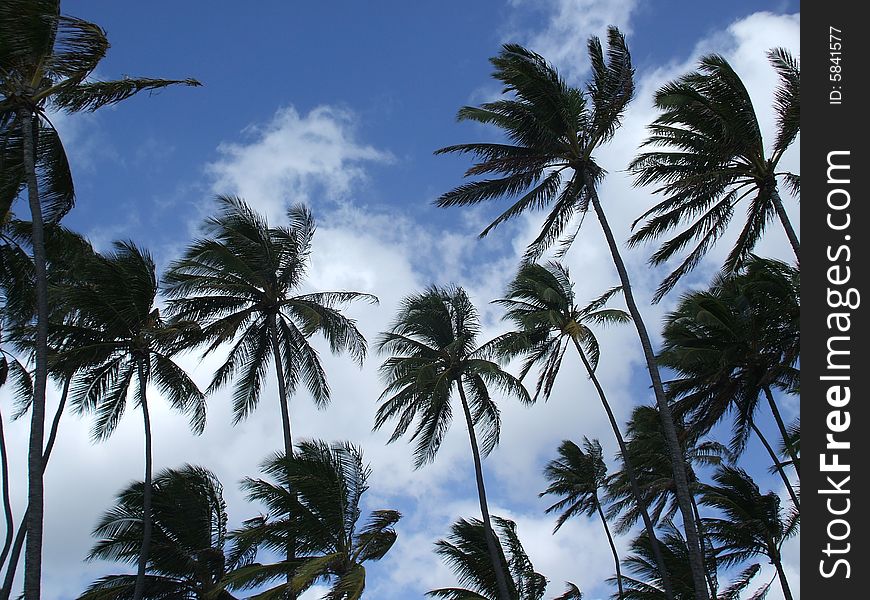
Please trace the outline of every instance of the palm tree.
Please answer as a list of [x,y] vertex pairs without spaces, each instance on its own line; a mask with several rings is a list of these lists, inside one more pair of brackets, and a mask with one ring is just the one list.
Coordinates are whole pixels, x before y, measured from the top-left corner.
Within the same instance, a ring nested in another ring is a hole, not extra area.
[[796,506],[798,499],[776,453],[754,421],[760,397],[764,395],[777,424],[788,455],[797,469],[797,457],[789,442],[790,436],[773,396],[773,388],[788,393],[794,390],[799,380],[800,328],[799,273],[784,263],[752,256],[743,273],[718,276],[708,291],[690,293],[683,296],[677,309],[667,316],[663,332],[664,343],[659,357],[661,364],[674,370],[678,376],[668,383],[668,391],[675,400],[674,412],[685,416],[698,435],[704,435],[730,412],[735,412],[731,450],[735,456],[741,453],[751,432],[755,433],[768,452]]
[[73,183],[63,145],[46,112],[52,110],[71,112],[90,111],[125,100],[141,91],[160,89],[174,84],[199,85],[198,81],[131,78],[106,82],[91,80],[90,76],[109,47],[105,32],[95,24],[72,17],[60,15],[59,0],[5,0],[0,7],[0,30],[4,31],[0,45],[0,219],[4,220],[14,199],[26,187],[33,228],[33,254],[35,274],[37,319],[34,397],[28,455],[28,531],[25,558],[25,598],[35,600],[40,596],[43,506],[42,466],[47,370],[48,300],[43,228],[45,223],[55,222],[71,209],[74,201]]
[[[520,381],[486,358],[488,348],[475,345],[480,328],[477,312],[463,288],[431,286],[425,292],[405,298],[390,331],[382,334],[378,344],[379,351],[393,354],[380,368],[388,385],[381,395],[374,428],[378,429],[391,419],[399,420],[389,442],[402,436],[416,419],[412,440],[416,440],[415,464],[417,468],[433,460],[450,425],[453,414],[450,400],[455,389],[459,396],[468,432],[474,464],[478,496],[490,559],[494,569],[500,600],[510,600],[507,577],[500,565],[495,538],[491,529],[481,461],[498,443],[500,428],[499,410],[489,394],[488,386],[495,386],[505,393],[517,396],[523,402],[530,403],[531,399]],[[482,443],[479,447],[476,427],[481,430]]]
[[550,485],[540,496],[552,494],[562,498],[547,509],[547,513],[562,511],[557,520],[554,533],[570,518],[579,515],[590,517],[596,514],[600,517],[613,555],[620,600],[625,598],[618,554],[599,497],[599,492],[604,486],[606,478],[606,467],[601,446],[597,439],[591,441],[584,437],[583,448],[569,440],[564,440],[558,448],[559,458],[549,462],[545,468],[544,474]]
[[192,345],[208,344],[204,356],[226,343],[234,343],[228,357],[215,374],[207,391],[215,391],[238,374],[233,393],[233,408],[236,423],[248,416],[258,403],[269,361],[273,359],[277,378],[285,455],[290,456],[293,451],[288,399],[302,382],[317,405],[323,407],[328,403],[330,392],[325,373],[316,351],[308,341],[313,334],[320,333],[326,338],[333,352],[348,352],[360,365],[366,353],[366,342],[353,321],[340,313],[336,307],[356,299],[376,300],[374,296],[356,292],[316,292],[292,295],[303,283],[315,228],[313,216],[305,206],[297,205],[289,209],[290,227],[272,227],[243,200],[234,196],[218,196],[218,213],[206,220],[204,227],[207,237],[194,242],[179,259],[172,263],[164,278],[165,292],[170,298],[169,307],[174,319],[200,323],[199,334],[188,339]]
[[[509,285],[506,298],[494,301],[508,309],[504,319],[511,319],[518,329],[498,338],[496,348],[504,358],[525,357],[520,376],[522,380],[535,364],[541,364],[534,401],[542,394],[545,400],[549,397],[568,345],[573,344],[600,399],[618,443],[624,463],[624,471],[627,476],[653,547],[653,553],[658,552],[654,527],[646,508],[630,462],[630,456],[615,416],[595,372],[600,358],[599,343],[589,324],[603,325],[628,322],[630,318],[623,310],[606,308],[607,301],[620,290],[615,288],[581,308],[575,304],[575,296],[568,270],[556,261],[545,264],[526,263],[521,266],[516,277]],[[659,560],[659,566],[667,586],[667,574],[663,562]]]
[[296,545],[297,555],[291,559],[272,564],[249,564],[229,573],[222,583],[224,587],[243,589],[264,584],[285,575],[290,567],[294,575],[290,581],[260,593],[256,598],[282,598],[300,593],[319,581],[331,581],[330,591],[324,596],[325,600],[359,600],[365,587],[366,571],[364,562],[381,560],[397,540],[394,526],[402,516],[395,510],[375,510],[360,528],[361,503],[371,471],[363,462],[361,450],[348,443],[328,443],[307,439],[296,446],[296,452],[288,457],[279,453],[263,464],[263,472],[273,480],[245,478],[242,485],[247,492],[249,500],[266,504],[268,514],[247,521],[241,529],[231,534],[234,539],[233,557],[253,559],[258,548],[283,552],[291,538]]
[[634,244],[658,238],[686,223],[690,223],[684,230],[664,243],[649,261],[654,265],[663,264],[691,243],[698,242],[681,263],[661,284],[653,301],[658,301],[687,273],[692,270],[727,229],[736,207],[742,200],[747,199],[746,221],[724,265],[726,272],[736,271],[748,258],[770,219],[778,216],[797,259],[800,251],[799,240],[789,220],[778,191],[777,179],[781,177],[794,193],[799,194],[799,176],[777,170],[778,163],[800,131],[800,68],[796,59],[782,48],[769,52],[769,58],[781,80],[773,102],[779,125],[771,156],[766,156],[758,120],[746,87],[726,59],[718,55],[703,56],[697,70],[663,86],[655,95],[655,104],[662,112],[649,127],[650,136],[643,144],[664,149],[640,154],[631,164],[638,185],[660,185],[655,191],[666,197],[636,220],[648,219],[629,241]]
[[135,384],[136,403],[142,410],[145,438],[145,470],[143,500],[143,530],[134,598],[139,600],[142,596],[152,528],[151,514],[152,438],[147,386],[153,382],[174,408],[189,415],[191,427],[197,434],[203,431],[206,416],[204,396],[193,381],[170,357],[180,348],[180,340],[186,334],[184,324],[167,325],[154,303],[158,288],[154,262],[149,254],[129,242],[116,242],[114,252],[97,256],[83,269],[81,282],[64,286],[62,297],[76,317],[71,324],[58,324],[52,327],[52,343],[59,350],[54,367],[63,373],[79,372],[71,390],[73,407],[79,412],[96,412],[96,420],[92,430],[94,440],[104,440],[112,434],[124,413],[130,388]]
[[[509,98],[461,109],[458,114],[459,119],[494,124],[503,130],[511,143],[471,143],[442,148],[438,153],[471,153],[480,160],[465,173],[469,176],[498,173],[502,178],[477,180],[460,186],[439,197],[438,206],[470,205],[503,197],[521,197],[483,231],[484,235],[503,222],[528,210],[552,206],[539,235],[529,246],[526,257],[533,260],[560,237],[576,215],[585,215],[591,206],[599,221],[619,277],[628,310],[637,329],[653,390],[663,423],[678,486],[678,498],[688,541],[698,600],[707,600],[702,557],[696,525],[692,512],[688,483],[682,462],[674,424],[661,381],[650,338],[637,304],[620,250],[599,199],[597,187],[606,173],[592,155],[599,147],[612,139],[621,122],[621,117],[634,92],[632,62],[624,37],[616,27],[609,27],[606,56],[598,37],[591,37],[588,45],[593,77],[584,90],[567,85],[543,57],[518,45],[505,45],[501,53],[491,61],[495,67],[494,77],[503,83]],[[570,243],[574,236],[570,234],[565,242]]]
[[796,533],[799,525],[799,514],[794,512],[782,518],[779,496],[772,492],[763,495],[756,484],[744,470],[734,467],[722,467],[712,476],[718,486],[705,486],[701,498],[703,504],[721,511],[722,517],[704,519],[705,526],[711,537],[720,544],[716,547],[717,561],[726,566],[737,564],[759,555],[767,556],[776,569],[785,599],[792,600],[792,596],[782,564],[780,550],[783,542]]
[[[449,600],[495,600],[501,596],[496,580],[496,571],[489,556],[488,541],[489,534],[482,521],[475,519],[468,520],[460,519],[452,525],[450,534],[447,538],[436,542],[436,552],[453,570],[463,588],[440,588],[427,592],[427,596]],[[519,539],[515,522],[493,515],[493,522],[500,532],[498,538],[499,562],[502,570],[511,576],[508,583],[510,600],[542,600],[547,586],[547,579],[535,570]],[[567,591],[553,600],[582,600],[582,594],[574,584],[568,582]]]
[[[143,593],[143,599],[186,598],[198,600],[232,600],[233,596],[217,586],[229,568],[224,549],[228,520],[221,485],[213,473],[201,467],[186,465],[179,469],[166,469],[157,474],[152,483],[152,538]],[[103,515],[94,531],[99,540],[88,555],[87,560],[112,560],[135,565],[139,561],[139,550],[144,534],[145,511],[144,504],[145,486],[143,482],[135,482],[119,493],[116,505]],[[134,598],[136,575],[107,575],[93,582],[78,600],[120,600]]]

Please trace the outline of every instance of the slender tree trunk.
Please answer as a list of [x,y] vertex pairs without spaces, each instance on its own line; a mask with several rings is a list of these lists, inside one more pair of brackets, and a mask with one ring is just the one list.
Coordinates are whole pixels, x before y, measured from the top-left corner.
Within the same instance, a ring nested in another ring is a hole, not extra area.
[[[3,585],[0,589],[0,600],[9,600],[13,583],[27,531],[27,515],[28,509],[26,509],[18,528],[12,548]],[[68,395],[71,377],[65,379],[62,393],[59,404],[54,416],[49,436],[43,456],[43,473],[45,470],[58,433],[59,425]],[[4,564],[0,560],[0,565]]]
[[638,483],[635,472],[630,459],[627,446],[621,433],[618,424],[601,385],[579,342],[572,335],[572,340],[590,379],[595,387],[604,408],[620,449],[624,467],[630,483],[631,489],[641,515],[650,544],[653,555],[660,572],[665,595],[668,600],[674,600],[673,589],[653,523],[647,509],[647,503]]
[[799,510],[800,508],[800,503],[792,486],[785,473],[779,458],[762,433],[752,421],[751,426],[752,430],[756,435],[768,453],[788,492],[795,506]]
[[143,535],[138,564],[133,600],[142,600],[144,594],[145,572],[149,554],[152,530],[152,447],[151,426],[146,394],[147,379],[144,366],[139,362],[138,369],[140,394],[144,425],[145,439],[145,470],[143,488]]
[[512,600],[507,583],[506,575],[504,571],[500,553],[497,548],[496,538],[492,529],[490,516],[487,502],[479,449],[474,428],[473,420],[462,383],[458,379],[456,382],[466,420],[472,451],[479,499],[487,546],[495,575],[500,597],[500,600]]
[[620,254],[618,245],[608,223],[592,181],[588,179],[586,184],[591,193],[591,202],[601,225],[619,276],[627,306],[637,329],[643,350],[670,455],[674,476],[677,500],[683,520],[694,587],[697,600],[709,600],[697,527],[691,506],[691,498],[685,466],[673,416],[664,391],[651,341],[640,312],[634,299],[627,271]]
[[48,309],[46,263],[43,222],[35,164],[35,134],[32,121],[32,110],[25,108],[20,108],[17,115],[22,127],[23,149],[23,159],[32,223],[32,241],[35,275],[37,324],[35,342],[35,369],[28,457],[28,491],[27,530],[25,556],[24,596],[26,600],[39,600],[41,592],[41,580],[44,498],[43,475],[43,455],[46,384],[47,380],[47,351]]
[[3,426],[2,416],[0,416],[0,465],[2,481],[2,486],[3,506],[6,525],[6,532],[4,544],[0,557],[0,568],[4,564],[13,543],[14,517],[12,509],[9,488],[9,478],[7,448],[6,443]]
[[783,595],[785,600],[793,600],[792,592],[791,591],[783,568],[781,560],[777,553],[776,557],[771,560],[774,564],[782,587]]
[[[705,543],[706,535],[703,524],[695,497],[693,495],[692,500],[692,506],[696,521],[698,523],[700,543],[704,552],[703,557],[705,572],[705,577],[709,587],[710,597],[715,600],[717,597],[717,585],[713,578],[718,572],[718,566],[716,562],[715,556],[708,556],[706,550],[706,545]],[[713,561],[712,567],[708,564],[709,560]]]
[[[293,455],[293,451],[291,427],[285,377],[281,357],[281,351],[277,331],[277,315],[272,315],[270,338],[274,357],[282,421],[284,447],[285,451],[285,457],[289,460]],[[285,559],[289,562],[295,559],[295,539],[291,538],[288,542]],[[285,582],[289,585],[292,580],[292,571],[288,571]],[[290,600],[296,600],[297,594],[291,591]]]
[[790,441],[787,429],[775,401],[771,390],[768,386],[764,386],[764,392],[770,408],[780,432],[785,447],[788,454],[792,461],[792,465],[795,471],[799,481],[800,480],[799,463],[799,458]]
[[771,198],[778,216],[785,231],[787,237],[792,247],[796,259],[799,264],[800,258],[800,242],[792,226],[782,203],[775,181],[771,185]]
[[613,555],[616,573],[618,588],[619,599],[622,600],[624,598],[624,594],[620,562],[615,544],[608,526],[606,518],[596,495],[595,500],[596,509],[600,517]]

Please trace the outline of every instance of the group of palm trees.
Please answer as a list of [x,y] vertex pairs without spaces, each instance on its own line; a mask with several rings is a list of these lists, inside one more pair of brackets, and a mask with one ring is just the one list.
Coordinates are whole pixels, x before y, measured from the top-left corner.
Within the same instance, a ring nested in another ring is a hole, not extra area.
[[[562,441],[544,471],[558,530],[569,518],[600,518],[614,562],[614,599],[738,600],[750,587],[763,555],[777,572],[750,597],[761,600],[776,578],[787,600],[793,600],[781,556],[782,545],[799,527],[799,423],[786,424],[777,399],[799,391],[799,274],[796,267],[752,254],[769,221],[779,219],[798,261],[799,242],[778,190],[779,181],[799,195],[799,175],[777,170],[782,155],[799,134],[799,65],[784,49],[768,54],[780,80],[774,103],[778,121],[772,155],[767,156],[749,93],[725,58],[703,57],[698,69],[661,88],[654,98],[660,114],[650,127],[649,147],[628,166],[639,185],[652,184],[663,199],[641,216],[631,246],[674,234],[650,258],[651,265],[668,263],[694,245],[652,298],[662,300],[724,235],[737,208],[747,205],[745,223],[719,274],[708,289],[685,294],[664,322],[661,348],[656,352],[599,191],[606,173],[593,154],[615,136],[634,93],[634,70],[623,34],[611,26],[604,46],[596,36],[588,42],[591,76],[584,88],[569,85],[542,56],[512,43],[491,59],[503,98],[459,111],[459,118],[498,127],[504,142],[459,144],[436,151],[473,155],[468,181],[438,198],[438,206],[464,206],[506,198],[514,201],[481,235],[530,209],[548,212],[499,304],[512,330],[485,342],[476,306],[460,285],[433,285],[402,300],[392,326],[377,339],[385,388],[379,399],[373,428],[394,427],[390,442],[409,434],[416,468],[435,460],[459,402],[473,461],[481,518],[459,519],[434,550],[455,572],[459,587],[433,589],[428,596],[447,599],[542,600],[548,579],[534,570],[514,522],[489,513],[482,460],[500,443],[500,396],[531,404],[552,394],[567,351],[590,380],[619,447],[611,474],[599,440]],[[303,388],[320,408],[328,405],[331,388],[311,338],[321,335],[331,350],[363,365],[368,343],[342,308],[355,301],[378,302],[371,294],[349,291],[301,292],[315,231],[314,215],[303,205],[289,207],[286,226],[272,226],[241,198],[221,195],[202,232],[160,278],[149,252],[127,240],[102,253],[58,222],[73,206],[73,184],[64,149],[50,119],[51,111],[95,110],[146,90],[198,81],[137,78],[102,83],[89,77],[108,47],[104,31],[94,24],[60,14],[58,0],[4,0],[0,5],[0,378],[17,400],[16,416],[31,415],[27,509],[17,527],[11,507],[7,451],[0,419],[5,536],[0,565],[6,569],[0,598],[9,598],[24,549],[24,597],[33,600],[41,595],[43,478],[64,409],[93,414],[93,439],[111,436],[131,399],[144,420],[145,477],[121,492],[93,531],[98,540],[89,557],[135,564],[136,573],[101,577],[79,596],[85,600],[163,598],[228,599],[252,589],[258,598],[294,598],[317,583],[328,585],[327,599],[352,600],[364,595],[367,561],[382,559],[395,543],[399,512],[379,509],[359,524],[369,473],[360,449],[350,443],[292,439],[289,399]],[[284,447],[262,464],[264,479],[244,479],[243,490],[267,511],[230,532],[220,481],[205,467],[187,465],[152,475],[151,394],[155,389],[170,406],[188,416],[195,434],[205,428],[207,396],[231,383],[234,420],[241,421],[255,409],[271,372],[275,375]],[[637,331],[654,402],[640,401],[626,424],[615,413],[596,370],[602,359],[596,328],[630,323]],[[586,304],[578,301],[568,268],[543,256],[558,245],[557,258],[568,252],[590,207],[599,221],[619,283]],[[790,505],[773,492],[764,493],[739,461],[753,435],[763,445]],[[175,362],[180,352],[227,353],[205,391]],[[60,390],[60,402],[45,439],[46,388],[50,379]],[[621,558],[613,535],[631,533],[640,519],[629,556]],[[12,210],[19,194],[29,201],[30,221],[18,220]],[[777,426],[774,441],[757,416],[765,405]],[[734,433],[726,444],[716,440],[727,417]],[[533,369],[538,374],[533,394],[522,383]],[[570,582],[560,600],[583,596]],[[719,573],[732,580],[721,590]],[[621,298],[627,310],[609,306]]]

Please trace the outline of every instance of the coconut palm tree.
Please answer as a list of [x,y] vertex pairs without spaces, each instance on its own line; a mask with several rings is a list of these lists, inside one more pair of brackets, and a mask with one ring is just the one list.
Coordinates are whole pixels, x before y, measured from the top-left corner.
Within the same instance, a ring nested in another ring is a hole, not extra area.
[[745,223],[723,266],[727,272],[736,271],[749,257],[769,221],[775,216],[780,220],[797,259],[800,251],[799,240],[789,220],[778,191],[777,180],[781,178],[794,193],[799,193],[799,176],[777,169],[783,154],[796,138],[800,129],[800,68],[797,60],[782,48],[769,52],[769,59],[781,79],[774,102],[778,128],[770,156],[766,156],[760,127],[748,90],[726,59],[718,55],[705,56],[700,60],[698,69],[660,88],[655,96],[655,104],[662,112],[649,127],[650,136],[643,144],[663,149],[641,153],[631,164],[638,185],[660,185],[655,191],[666,197],[637,219],[646,221],[630,240],[631,244],[657,239],[688,223],[684,229],[663,244],[649,259],[652,265],[663,264],[692,243],[696,244],[679,265],[661,284],[653,301],[658,301],[687,273],[694,268],[727,229],[737,205],[744,199],[748,202]]
[[[525,258],[535,259],[563,235],[575,216],[584,215],[591,207],[599,221],[618,275],[629,313],[637,329],[657,405],[664,424],[670,458],[674,466],[679,502],[688,541],[698,600],[707,600],[702,556],[689,491],[673,420],[662,384],[649,334],[639,310],[619,247],[602,206],[597,189],[606,173],[593,156],[596,150],[612,139],[621,122],[622,115],[634,92],[632,62],[624,37],[616,27],[610,27],[606,54],[597,36],[590,38],[588,46],[593,76],[584,89],[568,86],[543,57],[516,44],[505,45],[499,55],[491,60],[495,68],[494,77],[503,83],[507,98],[459,110],[458,119],[496,125],[505,132],[509,143],[472,143],[444,147],[437,153],[470,153],[480,160],[465,173],[469,176],[499,174],[499,178],[472,181],[447,192],[438,199],[438,206],[471,205],[500,198],[519,198],[482,232],[483,236],[503,222],[528,210],[550,208],[541,231],[529,247]],[[562,240],[569,244],[576,233]]]
[[596,514],[600,517],[613,555],[616,572],[616,581],[620,600],[625,598],[619,558],[600,500],[599,493],[604,487],[606,476],[606,467],[601,446],[598,440],[590,440],[584,437],[583,448],[569,440],[564,440],[558,448],[559,458],[551,461],[545,467],[544,476],[550,483],[549,487],[538,496],[553,494],[562,498],[546,509],[547,513],[561,511],[556,523],[554,533],[570,518],[579,515],[591,517]]
[[[186,465],[179,469],[165,469],[156,475],[152,483],[152,538],[143,593],[145,599],[186,598],[198,600],[232,600],[233,596],[217,586],[230,567],[224,550],[228,520],[221,485],[213,473],[201,467]],[[94,531],[94,535],[99,539],[88,555],[87,560],[111,560],[132,564],[137,564],[144,531],[145,513],[144,504],[145,484],[136,481],[118,494],[116,505],[104,513]],[[78,600],[120,600],[133,598],[136,581],[136,575],[107,575],[93,582]]]
[[402,516],[395,510],[374,510],[360,527],[361,503],[371,471],[363,462],[361,450],[350,444],[307,440],[297,444],[295,453],[288,457],[279,453],[264,463],[263,471],[271,480],[246,478],[242,484],[250,501],[263,503],[267,508],[267,515],[248,520],[241,529],[232,533],[234,547],[231,558],[253,560],[258,549],[283,552],[291,538],[296,545],[296,556],[288,560],[270,564],[249,564],[229,573],[222,583],[224,587],[243,589],[264,584],[293,572],[293,577],[288,581],[258,594],[256,598],[282,598],[300,593],[319,581],[330,582],[331,587],[323,600],[357,600],[362,596],[366,579],[365,562],[383,559],[396,540],[394,526]]
[[[483,522],[477,519],[460,519],[453,524],[449,536],[436,542],[436,552],[452,569],[462,587],[440,588],[427,592],[426,596],[450,600],[495,600],[501,596],[490,557],[487,540],[488,534]],[[499,557],[502,570],[510,574],[508,583],[510,600],[542,600],[547,586],[547,579],[535,570],[519,539],[515,522],[493,515],[493,522],[499,531],[498,540]],[[582,594],[574,584],[568,582],[566,592],[553,600],[582,600]]]
[[206,411],[204,395],[189,376],[171,359],[191,324],[167,324],[154,304],[158,289],[154,262],[150,255],[130,242],[116,242],[112,253],[97,256],[83,268],[80,282],[63,286],[62,296],[75,317],[71,322],[52,326],[52,345],[59,350],[54,363],[58,371],[77,374],[71,390],[73,408],[80,413],[93,412],[96,418],[92,433],[95,440],[104,440],[112,434],[124,413],[131,388],[135,388],[135,403],[142,411],[145,439],[145,469],[143,499],[143,530],[134,598],[139,600],[142,596],[152,528],[151,515],[152,435],[147,387],[153,383],[173,408],[189,415],[191,428],[200,434],[205,426]]
[[702,503],[721,512],[721,517],[704,518],[705,529],[717,544],[716,553],[718,562],[725,566],[738,564],[760,555],[766,556],[776,569],[785,599],[789,600],[793,598],[783,567],[780,552],[783,542],[796,533],[799,526],[799,515],[795,512],[783,517],[778,496],[772,492],[763,495],[756,484],[746,472],[739,468],[723,466],[718,469],[713,478],[718,485],[704,486],[701,498]]
[[[379,351],[392,353],[380,369],[388,385],[381,395],[375,421],[375,430],[394,418],[399,420],[389,442],[400,438],[416,420],[411,440],[416,441],[414,455],[417,468],[434,459],[453,418],[451,400],[454,390],[458,393],[471,445],[478,495],[490,558],[495,574],[500,600],[509,600],[507,576],[500,567],[496,541],[491,529],[481,460],[499,443],[500,412],[487,389],[492,386],[529,404],[531,400],[521,382],[485,357],[490,350],[475,343],[480,330],[477,311],[462,288],[432,286],[422,293],[405,298],[390,331],[382,334],[378,343]],[[477,441],[480,430],[481,444]]]
[[[624,440],[615,416],[596,374],[600,354],[598,341],[589,324],[605,325],[628,322],[630,318],[623,310],[606,308],[607,301],[620,290],[616,287],[583,307],[576,305],[573,287],[567,268],[556,262],[550,262],[545,265],[534,263],[522,264],[514,280],[509,284],[506,298],[494,301],[507,309],[505,317],[516,324],[517,329],[498,338],[494,346],[504,358],[525,357],[520,376],[522,380],[536,363],[541,365],[534,400],[541,396],[546,400],[550,395],[568,345],[573,345],[601,401],[619,446],[624,463],[624,471],[630,483],[655,554],[657,550],[654,526],[645,508],[641,490],[636,481]],[[662,561],[659,565],[667,584],[667,574]]]
[[369,294],[348,291],[295,293],[303,283],[316,224],[310,211],[299,204],[288,210],[289,227],[272,227],[243,200],[234,196],[217,196],[218,214],[207,219],[204,225],[206,237],[195,241],[178,260],[173,262],[164,277],[165,292],[170,298],[169,307],[174,319],[199,323],[200,330],[188,340],[191,345],[207,345],[203,355],[209,354],[226,343],[233,343],[228,358],[215,373],[207,392],[215,391],[237,375],[233,393],[233,409],[236,423],[248,416],[258,403],[270,360],[274,360],[285,452],[288,457],[293,451],[288,399],[303,383],[319,408],[328,404],[330,392],[325,373],[315,349],[310,345],[309,338],[316,333],[324,335],[333,352],[348,352],[360,365],[366,353],[366,342],[353,321],[339,312],[338,306],[357,299],[378,300]]
[[719,276],[708,290],[684,295],[677,309],[668,315],[663,330],[663,347],[659,357],[661,364],[674,370],[678,377],[668,382],[668,391],[675,400],[674,412],[684,416],[698,435],[703,435],[730,412],[734,413],[733,435],[730,443],[731,451],[735,456],[742,452],[750,433],[754,432],[768,452],[796,506],[798,499],[777,454],[755,422],[760,397],[765,397],[777,424],[788,455],[796,468],[797,457],[789,442],[790,436],[774,398],[773,389],[788,393],[795,389],[799,380],[800,328],[799,273],[780,261],[751,257],[743,273]]
[[36,352],[33,407],[28,455],[28,532],[25,556],[25,598],[35,600],[40,596],[43,506],[42,466],[47,370],[48,304],[43,225],[60,219],[74,204],[74,191],[69,166],[62,143],[48,116],[51,110],[70,112],[89,111],[120,102],[144,90],[154,90],[176,84],[199,85],[198,81],[131,78],[106,82],[92,80],[90,76],[109,47],[105,32],[93,23],[60,14],[59,0],[5,0],[0,7],[0,29],[3,33],[0,43],[0,219],[5,219],[11,205],[22,189],[26,187],[33,228],[33,253],[36,285],[37,309]]

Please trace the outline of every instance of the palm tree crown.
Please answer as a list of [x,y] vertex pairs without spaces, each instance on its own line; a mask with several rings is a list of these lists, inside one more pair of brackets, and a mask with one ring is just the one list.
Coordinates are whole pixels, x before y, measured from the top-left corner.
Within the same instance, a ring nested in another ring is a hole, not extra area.
[[245,418],[257,405],[270,359],[274,359],[277,372],[286,452],[292,453],[288,398],[302,383],[319,407],[329,402],[330,389],[319,356],[308,340],[315,333],[323,334],[333,352],[347,352],[360,364],[366,354],[366,342],[353,321],[336,309],[340,305],[359,298],[377,301],[372,295],[345,291],[296,294],[304,279],[315,228],[313,216],[307,208],[298,204],[289,210],[290,226],[272,227],[239,197],[218,196],[219,212],[205,221],[206,238],[195,241],[180,259],[174,262],[165,276],[167,294],[171,297],[170,308],[175,318],[202,324],[199,334],[190,338],[192,344],[207,344],[205,355],[227,342],[233,344],[226,360],[216,372],[208,389],[213,392],[238,374],[233,393],[233,408],[236,421]]
[[661,246],[651,259],[652,265],[662,264],[693,242],[697,242],[694,248],[660,286],[655,297],[656,302],[673,287],[681,277],[694,268],[726,230],[739,201],[748,199],[745,224],[724,264],[726,271],[735,271],[746,261],[769,221],[776,215],[785,229],[797,258],[799,251],[799,241],[784,210],[777,188],[777,178],[783,178],[792,191],[799,194],[799,176],[776,170],[782,155],[798,135],[800,126],[800,70],[797,61],[783,49],[770,51],[770,60],[781,78],[774,104],[778,120],[778,129],[771,156],[766,157],[760,128],[748,91],[727,60],[717,54],[702,58],[698,69],[664,86],[656,93],[655,102],[662,113],[649,127],[651,135],[644,144],[666,149],[640,154],[631,165],[639,184],[657,184],[666,197],[639,218],[648,219],[629,241],[634,244],[658,238],[688,222],[688,227]]
[[502,82],[509,97],[475,107],[466,106],[458,112],[458,119],[496,125],[505,132],[511,144],[481,143],[460,144],[439,149],[437,153],[470,153],[480,160],[466,172],[466,176],[498,174],[498,178],[480,180],[464,184],[441,196],[436,203],[441,206],[469,205],[505,197],[520,197],[483,231],[483,236],[503,222],[528,210],[550,208],[539,235],[529,246],[527,257],[535,258],[561,237],[574,216],[587,211],[594,188],[604,175],[604,170],[594,161],[593,152],[611,139],[621,123],[621,117],[634,92],[631,59],[623,36],[616,27],[609,27],[606,55],[597,36],[589,39],[588,48],[594,74],[584,90],[567,85],[554,68],[541,56],[517,44],[506,44],[499,55],[490,60],[495,68],[493,77]]
[[276,455],[263,465],[263,470],[273,481],[247,478],[242,483],[250,500],[263,503],[267,508],[268,514],[247,521],[241,529],[233,533],[234,547],[232,556],[253,558],[258,548],[284,552],[290,539],[294,540],[297,555],[292,559],[273,564],[251,564],[231,573],[224,581],[225,586],[242,589],[263,584],[286,575],[289,566],[294,569],[292,580],[262,593],[258,598],[283,598],[286,593],[299,593],[319,581],[328,581],[332,585],[324,600],[357,600],[362,596],[366,577],[365,562],[381,560],[397,540],[394,526],[402,515],[394,510],[373,510],[364,525],[360,526],[361,504],[371,471],[363,462],[361,450],[348,443],[327,443],[317,440],[300,442],[292,456]]
[[[151,599],[176,597],[200,600],[232,600],[231,595],[219,589],[218,585],[229,567],[224,551],[228,519],[221,485],[213,473],[201,467],[187,465],[179,469],[167,469],[157,474],[153,482],[153,528],[151,549],[147,570],[144,597]],[[94,535],[100,538],[88,556],[88,560],[100,559],[136,563],[143,534],[143,506],[144,484],[137,481],[120,493],[115,506],[103,515],[94,531]],[[124,599],[133,597],[135,575],[107,575],[93,583],[78,600]]]

